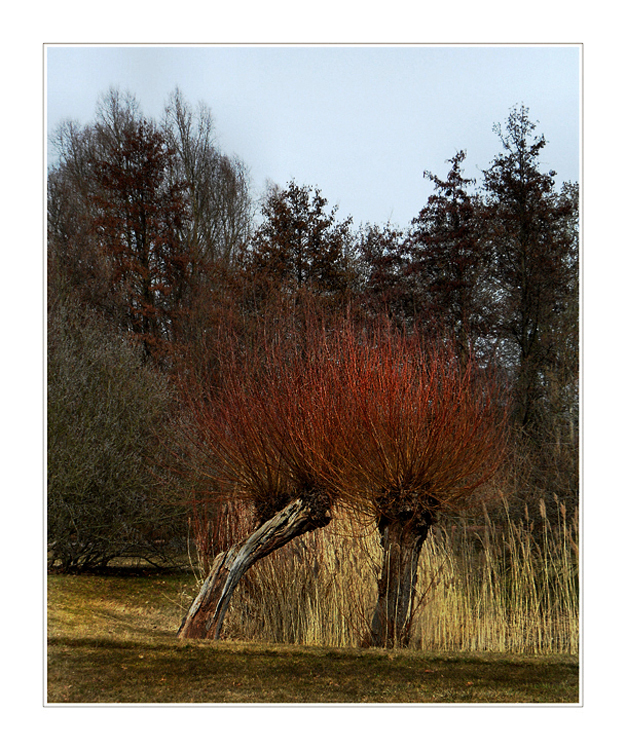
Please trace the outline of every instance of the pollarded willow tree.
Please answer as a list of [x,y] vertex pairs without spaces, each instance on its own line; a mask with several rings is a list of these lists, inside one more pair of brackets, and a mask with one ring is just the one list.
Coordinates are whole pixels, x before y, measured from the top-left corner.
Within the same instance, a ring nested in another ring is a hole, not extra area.
[[335,463],[334,492],[363,524],[369,518],[376,523],[384,555],[378,586],[378,599],[365,645],[387,647],[408,645],[414,605],[419,554],[432,526],[445,514],[456,513],[469,506],[474,491],[492,476],[503,459],[506,441],[505,397],[493,376],[481,370],[471,356],[458,357],[452,344],[428,345],[420,337],[399,332],[387,324],[365,332],[349,326],[336,337],[335,365],[328,373],[330,390],[340,392],[340,416],[336,418],[335,449],[342,460]]
[[224,347],[220,381],[207,389],[187,375],[182,384],[181,392],[188,417],[186,424],[186,439],[202,465],[202,472],[215,488],[216,502],[234,496],[252,511],[257,525],[252,533],[217,555],[206,579],[179,629],[179,637],[218,639],[233,591],[245,573],[258,561],[302,534],[326,526],[331,520],[336,497],[326,469],[334,460],[334,415],[339,411],[330,403],[337,395],[326,388],[323,330],[305,336],[308,346],[302,347],[302,332],[294,328],[279,335],[266,333],[256,351],[246,348],[241,350],[232,342]]

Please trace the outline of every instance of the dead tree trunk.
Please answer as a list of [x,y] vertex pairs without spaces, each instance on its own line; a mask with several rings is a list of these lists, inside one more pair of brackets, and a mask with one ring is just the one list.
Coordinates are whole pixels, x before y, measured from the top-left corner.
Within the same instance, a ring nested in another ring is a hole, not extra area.
[[389,648],[396,646],[407,647],[409,639],[411,623],[414,612],[415,590],[419,557],[433,520],[431,513],[424,513],[419,516],[384,518],[379,522],[380,539],[383,550],[383,561],[381,575],[378,581],[378,598],[369,632],[362,642],[362,646],[367,647],[371,646]]
[[325,493],[307,493],[291,502],[267,521],[243,541],[236,544],[216,557],[210,572],[183,621],[178,632],[178,638],[206,638],[218,640],[231,597],[236,586],[246,572],[258,561],[302,534],[326,526],[331,520],[330,510],[331,502]]

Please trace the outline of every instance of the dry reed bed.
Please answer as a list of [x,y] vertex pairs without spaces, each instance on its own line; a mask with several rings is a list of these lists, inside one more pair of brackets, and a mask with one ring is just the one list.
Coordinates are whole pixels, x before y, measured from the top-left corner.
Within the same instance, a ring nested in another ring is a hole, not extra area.
[[[505,515],[505,520],[496,524],[486,512],[480,523],[458,520],[439,527],[430,536],[420,558],[417,588],[417,603],[413,613],[411,647],[426,650],[497,652],[525,654],[578,654],[579,626],[578,584],[578,523],[576,513],[569,517],[564,506],[558,503],[557,523],[549,523],[544,503],[540,502],[538,523],[525,519],[514,521]],[[229,638],[309,645],[358,646],[366,633],[375,603],[382,556],[375,529],[357,531],[345,518],[297,540],[260,562],[247,576],[236,593],[225,626],[224,636]]]

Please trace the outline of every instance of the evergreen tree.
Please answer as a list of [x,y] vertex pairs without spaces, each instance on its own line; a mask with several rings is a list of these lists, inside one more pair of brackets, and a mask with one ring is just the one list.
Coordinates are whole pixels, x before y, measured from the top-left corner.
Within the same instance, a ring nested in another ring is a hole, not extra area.
[[485,246],[481,241],[481,207],[475,195],[468,191],[475,181],[463,177],[462,164],[466,156],[465,151],[460,151],[449,161],[451,168],[445,181],[428,172],[424,173],[434,184],[434,191],[417,218],[412,221],[411,250],[413,267],[421,285],[420,305],[422,318],[431,325],[441,328],[443,333],[452,337],[461,363],[467,363],[471,351],[483,346],[489,329],[491,303],[488,284],[489,262]]
[[564,311],[577,304],[577,260],[576,199],[571,191],[559,195],[554,188],[555,171],[541,172],[539,155],[546,144],[545,136],[534,136],[536,124],[531,121],[526,106],[511,111],[504,130],[498,124],[494,129],[501,141],[503,149],[483,175],[487,204],[486,239],[495,262],[497,329],[516,383],[515,417],[523,429],[531,432],[540,425],[546,408],[549,375],[558,349],[572,344],[570,336],[576,333],[570,329],[567,342],[561,327]]

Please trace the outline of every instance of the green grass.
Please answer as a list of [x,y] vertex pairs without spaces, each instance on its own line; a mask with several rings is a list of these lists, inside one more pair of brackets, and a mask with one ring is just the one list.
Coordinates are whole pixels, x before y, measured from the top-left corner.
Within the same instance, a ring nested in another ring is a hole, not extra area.
[[534,656],[382,650],[224,641],[216,642],[178,641],[175,631],[197,584],[192,576],[174,575],[132,577],[52,576],[48,580],[48,703],[498,703],[578,703],[578,662],[575,656]]

